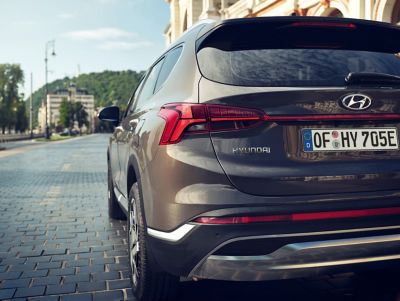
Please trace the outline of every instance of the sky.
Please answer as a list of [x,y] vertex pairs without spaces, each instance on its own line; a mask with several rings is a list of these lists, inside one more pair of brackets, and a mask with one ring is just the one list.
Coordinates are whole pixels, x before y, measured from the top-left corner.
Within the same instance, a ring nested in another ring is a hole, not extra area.
[[166,46],[163,33],[169,21],[169,6],[165,0],[0,0],[0,63],[11,63],[20,64],[25,74],[25,83],[21,90],[26,95],[30,95],[30,74],[33,73],[33,92],[45,84],[45,49],[48,41],[55,40],[55,50],[56,56],[51,56],[53,49],[49,43],[48,54],[49,82],[67,76],[71,77],[81,73],[99,72],[105,70],[146,70],[162,52]]

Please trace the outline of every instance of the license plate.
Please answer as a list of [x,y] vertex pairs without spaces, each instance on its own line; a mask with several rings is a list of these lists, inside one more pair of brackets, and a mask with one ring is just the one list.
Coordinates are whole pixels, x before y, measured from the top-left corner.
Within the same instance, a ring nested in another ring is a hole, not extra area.
[[360,129],[302,129],[303,149],[306,152],[335,151],[368,151],[391,150],[399,150],[399,145],[397,128],[364,128]]

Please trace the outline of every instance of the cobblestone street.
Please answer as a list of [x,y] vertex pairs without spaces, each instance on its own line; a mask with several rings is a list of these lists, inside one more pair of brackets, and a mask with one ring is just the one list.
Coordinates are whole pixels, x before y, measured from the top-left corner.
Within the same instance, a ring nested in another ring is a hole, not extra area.
[[[106,155],[107,135],[92,135],[59,142],[34,144],[25,147],[18,151],[8,150],[0,152],[0,300],[57,300],[61,301],[74,300],[134,300],[130,289],[130,285],[125,223],[108,219],[107,211],[106,188]],[[207,281],[183,282],[179,300],[354,300],[400,300],[400,270],[364,274],[346,274],[325,276],[304,280],[273,281],[262,283],[232,283]]]

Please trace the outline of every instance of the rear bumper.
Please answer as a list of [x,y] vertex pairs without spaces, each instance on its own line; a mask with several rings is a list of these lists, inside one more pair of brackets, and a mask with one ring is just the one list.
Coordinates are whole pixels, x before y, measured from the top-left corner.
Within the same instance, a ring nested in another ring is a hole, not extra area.
[[373,267],[377,263],[379,268],[386,264],[400,259],[400,216],[388,216],[384,218],[378,217],[325,221],[260,223],[244,225],[206,225],[195,223],[188,223],[171,232],[165,232],[148,228],[150,248],[159,266],[162,270],[172,274],[191,278],[225,280],[251,281],[296,278],[328,273],[353,271]]
[[357,266],[380,262],[381,263],[400,259],[400,234],[389,235],[344,239],[298,243],[288,244],[271,253],[266,255],[246,256],[235,256],[209,255],[191,271],[190,277],[213,279],[220,280],[253,281],[294,278],[309,276],[317,274],[357,269]]

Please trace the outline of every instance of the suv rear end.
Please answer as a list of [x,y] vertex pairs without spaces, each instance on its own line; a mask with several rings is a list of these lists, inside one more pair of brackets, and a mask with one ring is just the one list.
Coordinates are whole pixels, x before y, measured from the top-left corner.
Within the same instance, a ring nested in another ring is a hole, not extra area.
[[[159,270],[173,275],[201,279],[252,281],[299,277],[322,273],[351,270],[396,262],[400,257],[400,160],[399,143],[400,119],[400,30],[388,24],[350,19],[277,17],[234,20],[206,24],[197,31],[195,43],[186,43],[181,62],[189,63],[187,56],[193,55],[192,61],[197,67],[194,73],[186,76],[194,81],[180,83],[185,87],[194,87],[192,95],[177,94],[141,114],[150,122],[144,123],[141,145],[145,146],[146,158],[151,158],[141,170],[139,179],[147,232],[147,243]],[[171,73],[170,84],[184,76]],[[176,70],[184,70],[178,61]],[[156,104],[159,99],[156,94],[153,99]]]
[[[178,160],[169,169],[174,179],[168,179],[166,186],[180,188],[173,191],[169,203],[163,198],[160,210],[169,222],[168,232],[184,230],[178,241],[168,242],[156,239],[154,249],[165,268],[181,275],[226,280],[259,280],[294,277],[316,273],[353,268],[371,262],[399,259],[400,159],[398,136],[400,116],[399,79],[400,69],[398,29],[387,25],[361,21],[306,18],[262,18],[225,21],[207,31],[197,41],[197,61],[202,77],[199,83],[199,104],[173,104],[164,106],[158,114],[167,121],[157,160],[167,161],[172,157]],[[176,111],[179,121],[170,134],[168,125],[176,121],[169,114]],[[172,205],[175,214],[165,214]],[[188,180],[192,185],[179,185]]]

